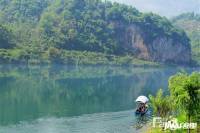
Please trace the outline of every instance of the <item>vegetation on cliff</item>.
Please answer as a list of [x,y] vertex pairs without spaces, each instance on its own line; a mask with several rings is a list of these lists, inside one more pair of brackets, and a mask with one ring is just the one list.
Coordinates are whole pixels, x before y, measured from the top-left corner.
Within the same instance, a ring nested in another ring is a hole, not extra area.
[[[91,57],[95,52],[97,57],[99,52],[105,55],[106,60],[110,61],[110,58],[106,55],[119,56],[134,56],[135,53],[131,52],[126,46],[124,46],[120,39],[120,34],[123,29],[118,25],[124,25],[137,24],[143,30],[147,37],[147,40],[150,42],[159,36],[165,36],[183,44],[185,44],[189,41],[184,31],[175,28],[167,19],[151,13],[145,14],[140,12],[131,6],[127,6],[122,4],[107,2],[106,3],[99,0],[85,0],[81,1],[77,0],[36,0],[38,1],[31,0],[27,1],[9,0],[0,0],[0,27],[4,27],[0,31],[2,35],[6,32],[5,36],[0,36],[1,44],[0,50],[1,60],[7,62],[13,62],[13,58],[15,62],[27,62],[30,60],[35,60],[40,61],[44,59],[46,60],[41,62],[52,62],[57,61],[57,53],[61,54],[66,51],[64,55],[68,56],[69,51],[74,50],[78,54],[73,58],[80,57],[77,55],[83,55],[86,50]],[[64,62],[62,58],[58,57],[59,62]]]
[[192,51],[192,53],[193,59],[199,63],[200,63],[200,14],[190,13],[186,13],[182,14],[172,19],[172,21],[174,24],[176,26],[185,30],[189,37],[191,41]]

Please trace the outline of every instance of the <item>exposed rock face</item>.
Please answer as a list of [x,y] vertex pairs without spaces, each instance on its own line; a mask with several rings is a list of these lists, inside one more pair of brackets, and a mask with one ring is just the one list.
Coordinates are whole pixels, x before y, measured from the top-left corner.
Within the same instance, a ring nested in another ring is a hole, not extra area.
[[124,32],[122,36],[123,39],[120,40],[123,40],[125,42],[125,46],[130,48],[135,54],[138,58],[148,60],[165,63],[166,63],[187,64],[191,62],[191,47],[189,41],[184,42],[184,44],[176,40],[172,37],[168,37],[163,35],[160,35],[151,41],[149,41],[147,40],[148,36],[139,26],[135,25],[131,25],[126,27]]

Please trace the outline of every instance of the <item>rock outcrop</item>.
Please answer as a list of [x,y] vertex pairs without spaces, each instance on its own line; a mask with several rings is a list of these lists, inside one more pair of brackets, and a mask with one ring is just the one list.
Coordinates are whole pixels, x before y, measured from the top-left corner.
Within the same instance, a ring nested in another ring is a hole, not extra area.
[[129,48],[138,58],[153,61],[164,63],[186,64],[189,64],[191,61],[191,48],[189,39],[184,41],[180,41],[176,38],[172,36],[160,35],[156,37],[152,40],[148,40],[149,36],[149,32],[148,35],[141,27],[134,24],[122,28],[126,29],[123,31],[123,35],[121,35],[121,41],[125,42],[124,43],[124,46]]

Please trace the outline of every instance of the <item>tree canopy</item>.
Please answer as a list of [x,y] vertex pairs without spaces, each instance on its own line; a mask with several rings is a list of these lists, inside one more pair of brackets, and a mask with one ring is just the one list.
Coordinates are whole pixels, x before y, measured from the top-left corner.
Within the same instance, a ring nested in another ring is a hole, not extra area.
[[171,38],[184,44],[189,41],[185,33],[185,32],[174,27],[169,20],[152,13],[142,13],[133,7],[122,4],[109,2],[103,2],[100,0],[32,0],[0,0],[0,24],[6,25],[12,32],[15,36],[15,42],[16,48],[26,51],[28,56],[35,57],[42,57],[40,54],[49,51],[49,48],[55,47],[59,50],[69,50],[97,52],[120,56],[122,55],[135,54],[128,49],[124,47],[124,43],[121,38],[121,34],[123,34],[126,26],[135,24],[143,30],[149,42],[160,36],[165,36]]
[[186,111],[187,114],[190,120],[190,116],[192,118],[198,118],[197,116],[199,115],[200,109],[200,73],[196,72],[195,72],[190,75],[188,75],[185,73],[180,73],[171,77],[169,80],[169,85],[170,93],[174,101],[177,105],[177,106]]

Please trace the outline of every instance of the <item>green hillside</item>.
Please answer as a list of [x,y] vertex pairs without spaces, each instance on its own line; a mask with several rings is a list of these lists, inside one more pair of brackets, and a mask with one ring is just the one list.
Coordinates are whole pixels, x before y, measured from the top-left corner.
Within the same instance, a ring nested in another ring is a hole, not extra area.
[[123,28],[116,27],[116,25],[123,25],[136,24],[142,28],[147,37],[147,40],[150,42],[160,35],[165,36],[174,40],[177,40],[183,44],[187,43],[187,37],[183,31],[176,28],[165,18],[159,16],[151,13],[144,14],[132,7],[121,4],[108,2],[105,3],[100,0],[37,0],[21,0],[23,1],[15,0],[0,0],[0,62],[27,62],[31,61],[36,63],[41,62],[61,62],[59,63],[77,62],[81,59],[78,57],[84,57],[86,65],[88,60],[92,60],[87,56],[95,54],[98,56],[99,54],[104,56],[108,62],[110,62],[121,57],[130,57],[134,58],[135,53],[123,45],[123,43],[120,39],[120,33],[123,32]]
[[190,13],[185,13],[183,14],[182,14],[174,18],[173,19],[172,21],[175,25],[176,26],[185,30],[189,37],[190,37],[192,49],[193,59],[197,61],[199,64],[200,62],[200,14]]

